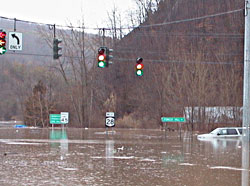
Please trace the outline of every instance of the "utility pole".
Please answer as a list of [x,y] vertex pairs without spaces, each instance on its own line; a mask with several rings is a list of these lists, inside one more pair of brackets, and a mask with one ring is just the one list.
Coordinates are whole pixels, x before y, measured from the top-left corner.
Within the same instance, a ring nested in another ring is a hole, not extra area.
[[103,33],[102,38],[102,46],[106,45],[105,44],[105,28],[102,29],[102,35]]
[[249,132],[250,112],[250,84],[249,86],[250,80],[250,37],[249,39],[250,33],[250,4],[249,0],[245,0],[245,17],[244,48],[244,74],[243,95],[243,120],[242,127],[243,125],[242,149],[242,169],[243,167],[242,176],[242,186],[248,186],[249,184]]
[[[250,4],[249,0],[245,0],[245,27],[244,46],[244,74],[243,101],[243,122],[242,126],[248,129],[249,129],[250,113],[250,57],[250,37],[249,39],[250,33]],[[246,130],[244,131],[249,133],[248,130]]]

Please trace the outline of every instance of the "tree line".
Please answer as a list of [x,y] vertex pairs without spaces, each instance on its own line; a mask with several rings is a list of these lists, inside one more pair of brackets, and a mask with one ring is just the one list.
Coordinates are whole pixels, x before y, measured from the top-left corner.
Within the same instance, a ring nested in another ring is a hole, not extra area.
[[[113,56],[113,64],[104,69],[97,68],[96,51],[103,43],[102,35],[97,36],[87,34],[84,29],[80,30],[58,30],[56,35],[63,40],[63,57],[46,65],[23,64],[2,62],[1,76],[6,94],[2,93],[2,98],[11,97],[1,104],[2,118],[9,119],[13,116],[20,115],[27,125],[49,127],[49,114],[68,110],[70,114],[70,127],[104,127],[105,112],[112,111],[116,113],[117,127],[150,128],[158,128],[162,126],[160,118],[164,116],[185,116],[187,108],[192,108],[187,127],[190,130],[202,130],[214,127],[214,122],[208,119],[207,107],[234,107],[233,118],[226,117],[220,122],[225,125],[239,125],[241,121],[239,112],[242,105],[243,57],[243,14],[232,14],[190,22],[156,27],[152,26],[132,29],[126,34],[122,28],[123,23],[119,11],[115,9],[108,14],[110,19],[107,24],[113,29],[106,31],[105,45],[114,49]],[[164,0],[136,0],[137,6],[136,11],[128,13],[132,25],[152,25],[173,20],[180,20],[186,18],[203,16],[219,12],[224,12],[239,8],[242,3],[229,0],[221,2],[193,0],[179,4],[177,1]],[[141,78],[135,75],[135,62],[137,57],[142,57],[144,65],[144,74]],[[52,48],[53,35],[47,32],[43,27],[39,27],[40,37],[46,40],[47,44]],[[221,6],[222,2],[226,6]]]

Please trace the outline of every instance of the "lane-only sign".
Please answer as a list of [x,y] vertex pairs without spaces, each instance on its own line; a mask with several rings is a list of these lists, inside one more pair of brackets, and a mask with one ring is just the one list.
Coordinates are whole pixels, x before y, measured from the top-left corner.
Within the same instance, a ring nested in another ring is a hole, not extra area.
[[22,49],[22,33],[16,32],[9,32],[9,37],[8,35],[9,39],[9,50],[21,51]]

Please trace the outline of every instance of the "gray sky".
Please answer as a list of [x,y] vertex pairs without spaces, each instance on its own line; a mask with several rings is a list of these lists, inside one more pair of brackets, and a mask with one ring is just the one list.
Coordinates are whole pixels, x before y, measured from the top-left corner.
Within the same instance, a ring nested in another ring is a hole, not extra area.
[[135,4],[134,0],[11,0],[9,1],[5,1],[4,5],[1,10],[0,15],[1,16],[20,19],[42,23],[64,25],[68,25],[68,23],[73,23],[74,26],[80,26],[76,23],[84,16],[85,27],[102,27],[106,26],[107,21],[103,24],[107,19],[107,12],[112,10],[116,6],[119,12],[122,12],[123,18],[124,20],[126,16],[126,11],[134,8]]

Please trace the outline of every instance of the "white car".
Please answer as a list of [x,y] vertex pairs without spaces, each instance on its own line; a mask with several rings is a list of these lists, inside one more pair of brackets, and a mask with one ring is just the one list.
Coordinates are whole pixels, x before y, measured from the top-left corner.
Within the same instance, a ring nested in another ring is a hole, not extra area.
[[207,134],[202,134],[197,136],[197,139],[202,140],[202,139],[217,138],[240,138],[242,135],[242,127],[229,127],[227,128],[217,128],[211,132]]

